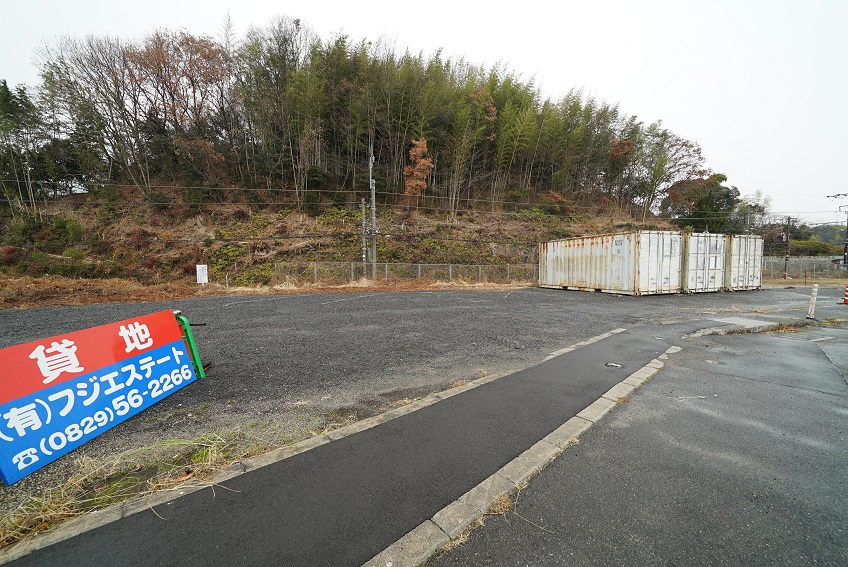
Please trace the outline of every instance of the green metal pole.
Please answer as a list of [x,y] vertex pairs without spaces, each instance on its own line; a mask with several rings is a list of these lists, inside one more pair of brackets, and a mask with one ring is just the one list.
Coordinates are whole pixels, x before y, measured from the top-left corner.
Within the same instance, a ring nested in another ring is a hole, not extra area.
[[182,315],[180,311],[176,310],[174,312],[176,320],[182,328],[184,338],[188,346],[190,355],[197,377],[201,379],[205,377],[205,372],[200,357],[195,340],[188,321],[186,317]]

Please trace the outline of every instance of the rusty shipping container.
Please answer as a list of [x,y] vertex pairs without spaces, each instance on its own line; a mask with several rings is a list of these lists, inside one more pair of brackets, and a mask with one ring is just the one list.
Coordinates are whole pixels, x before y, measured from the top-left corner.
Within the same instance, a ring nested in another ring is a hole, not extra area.
[[668,231],[636,231],[627,233],[581,237],[540,243],[539,283],[541,287],[595,291],[636,295],[661,294],[672,294],[681,292],[682,238],[680,233]]
[[725,289],[730,291],[759,289],[762,285],[763,239],[760,235],[727,235],[727,266],[725,270]]

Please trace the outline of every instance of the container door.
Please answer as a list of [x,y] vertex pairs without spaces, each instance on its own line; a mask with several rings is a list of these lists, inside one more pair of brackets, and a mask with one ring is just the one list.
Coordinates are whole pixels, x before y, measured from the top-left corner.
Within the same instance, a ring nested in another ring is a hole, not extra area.
[[728,288],[734,290],[756,289],[761,287],[762,273],[762,259],[763,241],[761,237],[753,235],[740,235],[727,237],[730,243],[728,247],[730,255],[729,267]]
[[672,232],[664,232],[646,231],[639,234],[639,286],[638,293],[643,294],[653,294],[676,293],[680,291],[680,235]]
[[722,235],[706,234],[691,234],[686,237],[688,242],[686,258],[686,291],[693,292],[705,292],[718,291],[725,283],[726,237]]

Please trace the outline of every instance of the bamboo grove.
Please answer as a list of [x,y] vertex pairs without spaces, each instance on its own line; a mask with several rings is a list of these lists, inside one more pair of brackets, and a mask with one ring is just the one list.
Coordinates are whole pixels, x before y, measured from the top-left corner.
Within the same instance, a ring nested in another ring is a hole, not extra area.
[[34,89],[10,88],[0,80],[0,172],[7,211],[32,212],[41,201],[83,191],[96,197],[119,188],[126,201],[179,200],[197,204],[251,200],[309,209],[327,204],[355,206],[368,190],[368,157],[373,152],[378,201],[381,205],[436,206],[453,214],[463,210],[500,210],[512,203],[543,203],[566,210],[589,206],[615,208],[637,217],[688,206],[703,195],[692,188],[721,186],[724,177],[709,176],[699,146],[670,132],[659,123],[646,124],[605,102],[572,90],[557,100],[543,99],[535,84],[500,65],[487,69],[465,61],[400,51],[385,41],[355,43],[343,35],[321,40],[300,20],[280,18],[237,38],[228,24],[219,40],[182,31],[159,30],[135,42],[108,36],[60,39],[39,53],[42,82]]

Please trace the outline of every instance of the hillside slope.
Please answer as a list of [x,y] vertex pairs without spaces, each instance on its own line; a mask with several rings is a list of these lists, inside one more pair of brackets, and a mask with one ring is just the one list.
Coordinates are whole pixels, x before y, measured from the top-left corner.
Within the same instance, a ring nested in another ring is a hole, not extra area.
[[[179,295],[179,286],[195,282],[195,264],[208,264],[210,281],[248,287],[272,283],[276,264],[286,262],[362,262],[363,223],[360,210],[333,206],[314,216],[294,210],[236,205],[201,211],[139,209],[68,204],[54,207],[39,218],[15,218],[7,225],[2,242],[3,306],[13,306],[24,285],[11,285],[11,280],[29,276],[28,283],[43,278],[47,288],[60,288],[58,276],[78,280],[109,279],[108,287],[116,287],[115,281],[125,280],[130,287],[170,284],[170,293]],[[639,228],[667,228],[655,223],[638,223],[613,211],[604,216],[553,214],[535,206],[512,212],[476,212],[452,216],[409,211],[402,207],[378,209],[377,261],[383,263],[458,264],[524,264],[537,262],[538,242],[557,238]],[[49,300],[49,291],[40,299]]]

